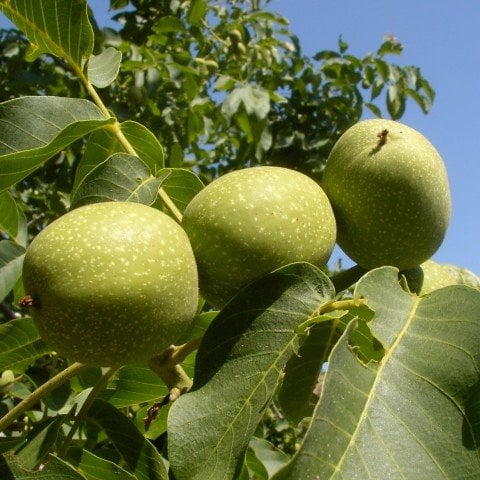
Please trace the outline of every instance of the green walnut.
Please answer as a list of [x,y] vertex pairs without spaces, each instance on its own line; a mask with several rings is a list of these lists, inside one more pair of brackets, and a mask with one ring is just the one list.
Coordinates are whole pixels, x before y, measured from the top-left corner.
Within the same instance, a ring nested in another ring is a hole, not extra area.
[[449,264],[439,263],[432,260],[427,260],[418,267],[401,272],[406,278],[409,290],[419,295],[425,295],[440,288],[452,285],[462,284],[471,286],[480,290],[480,280],[478,276],[469,270],[455,265]]
[[448,179],[444,162],[435,148],[424,136],[415,130],[396,121],[380,119],[373,119],[357,123],[346,131],[335,144],[328,158],[322,180],[322,185],[332,204],[336,216],[338,232],[337,242],[346,254],[362,267],[369,269],[384,265],[396,266],[401,270],[416,267],[431,257],[441,244],[446,234],[451,212],[451,199]]
[[165,214],[153,208],[140,204],[125,202],[107,202],[87,205],[71,211],[53,222],[37,235],[28,248],[24,259],[23,276],[25,291],[29,295],[30,312],[44,341],[61,355],[75,361],[97,366],[118,366],[128,364],[144,364],[154,355],[163,351],[188,329],[195,314],[198,300],[198,278],[194,256],[187,235],[177,223]]
[[286,264],[298,261],[305,261],[323,267],[328,260],[335,244],[336,226],[332,209],[327,197],[319,185],[304,174],[286,168],[263,166],[234,171],[216,179],[194,197],[184,212],[183,225],[190,239],[198,265],[200,285],[200,292],[211,305],[220,308],[242,288],[256,279]]

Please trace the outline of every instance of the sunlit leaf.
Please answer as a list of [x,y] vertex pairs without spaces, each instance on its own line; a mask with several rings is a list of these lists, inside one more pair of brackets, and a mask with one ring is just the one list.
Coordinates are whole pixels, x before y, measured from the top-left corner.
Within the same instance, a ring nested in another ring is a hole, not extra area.
[[[265,471],[267,479],[272,477],[278,470],[288,463],[289,458],[285,453],[274,447],[274,445],[266,440],[254,436],[249,443],[249,450],[261,464]],[[248,463],[248,456],[247,461]]]
[[164,168],[159,174],[163,179],[161,185],[177,208],[183,213],[187,205],[198,192],[204,188],[204,185],[198,176],[189,170],[176,168]]
[[314,480],[352,478],[399,478],[413,480],[442,480],[452,478],[477,478],[480,465],[478,447],[480,440],[480,424],[478,420],[478,396],[480,381],[480,325],[478,314],[480,310],[480,291],[462,285],[445,287],[423,297],[408,294],[399,286],[397,269],[384,267],[367,273],[358,284],[356,294],[366,299],[375,316],[370,323],[372,332],[385,349],[381,361],[361,362],[349,342],[357,322],[351,322],[330,357],[322,395],[301,448],[290,464],[274,476],[275,480]]
[[406,103],[405,93],[403,91],[399,86],[395,85],[390,85],[387,90],[387,109],[392,119],[395,120],[399,118],[403,115],[405,109]]
[[207,10],[207,0],[192,0],[189,8],[187,20],[192,25],[197,25],[202,19],[204,17]]
[[117,152],[92,170],[79,184],[71,203],[72,208],[76,208],[82,205],[93,203],[111,201],[128,201],[151,205],[155,200],[159,186],[163,177],[154,177],[145,163],[136,156]]
[[92,55],[88,63],[88,79],[93,85],[99,88],[104,88],[110,85],[114,81],[118,74],[122,56],[120,51],[112,47],[111,46],[98,55]]
[[40,167],[49,159],[75,141],[93,131],[114,122],[113,118],[106,119],[98,107],[91,102],[83,99],[56,97],[24,97],[10,100],[0,104],[0,192],[13,185]]
[[89,58],[93,49],[94,35],[88,18],[86,1],[80,0],[8,0],[0,3],[0,10],[25,33],[30,43],[29,58],[33,60],[43,53],[50,53],[64,59],[70,64],[81,68],[85,60]]
[[143,125],[137,122],[128,120],[120,124],[120,129],[135,150],[136,153],[141,159],[150,169],[152,174],[155,175],[164,167],[164,151],[162,145],[152,132]]
[[266,91],[260,88],[248,85],[244,85],[236,88],[227,96],[222,105],[222,112],[227,117],[232,117],[238,112],[241,105],[243,105],[247,113],[255,116],[259,119],[262,119],[266,117],[270,110],[270,97]]
[[113,131],[104,129],[100,129],[92,132],[89,137],[85,147],[83,155],[76,169],[74,183],[71,194],[72,198],[73,198],[79,185],[88,174],[96,167],[112,155],[123,151],[118,139]]
[[295,330],[296,326],[311,316],[318,307],[334,296],[333,287],[327,277],[318,269],[308,264],[298,263],[282,268],[247,287],[220,312],[206,332],[197,355],[192,391],[182,396],[172,405],[169,416],[168,443],[169,459],[176,478],[180,480],[211,479],[234,479],[240,471],[246,449],[255,429],[270,401],[286,361],[297,347],[298,340]]

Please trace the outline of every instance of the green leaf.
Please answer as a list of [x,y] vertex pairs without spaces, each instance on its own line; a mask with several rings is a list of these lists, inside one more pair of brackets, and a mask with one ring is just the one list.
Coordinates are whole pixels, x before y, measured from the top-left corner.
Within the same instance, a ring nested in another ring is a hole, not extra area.
[[190,6],[188,13],[187,20],[190,24],[194,26],[198,25],[205,15],[207,10],[207,0],[192,0]]
[[51,417],[34,425],[33,429],[27,434],[27,442],[17,453],[16,461],[27,470],[33,470],[45,461],[56,442],[60,433],[63,424],[65,419],[65,415],[60,415]]
[[321,398],[301,448],[288,466],[275,476],[275,480],[313,480],[349,478],[398,478],[416,480],[434,480],[459,478],[477,478],[480,470],[478,447],[480,443],[480,425],[478,421],[478,396],[480,381],[480,323],[477,318],[480,307],[480,291],[462,285],[443,288],[423,297],[408,294],[399,286],[397,269],[384,267],[367,273],[357,285],[356,295],[364,297],[375,315],[370,324],[373,335],[383,344],[385,354],[380,361],[360,362],[349,341],[356,327],[356,321],[351,323],[332,352]]
[[171,16],[166,16],[159,18],[156,22],[152,27],[155,33],[184,33],[186,29],[185,30],[185,26],[181,20],[175,17]]
[[2,240],[0,243],[0,301],[3,301],[5,298],[14,287],[20,277],[21,277],[23,261],[25,250],[22,246],[8,240]]
[[152,132],[143,125],[133,121],[128,120],[120,124],[120,129],[143,162],[148,165],[152,174],[156,175],[160,170],[164,168],[164,151],[161,144]]
[[150,368],[141,366],[125,366],[118,371],[108,383],[107,388],[100,394],[100,398],[107,400],[116,407],[121,408],[144,403],[157,401],[165,397],[168,393],[168,389],[160,379]]
[[25,217],[22,212],[17,206],[16,202],[8,191],[4,191],[3,193],[0,193],[0,229],[13,240],[20,245],[25,246],[27,241],[27,229]]
[[369,102],[365,102],[367,103],[364,103],[364,106],[370,110],[376,117],[381,118],[382,116],[382,114],[380,108],[374,104]]
[[37,359],[51,351],[40,338],[37,330],[32,319],[28,317],[12,320],[0,326],[0,371],[11,370],[17,373],[23,373],[25,369]]
[[88,63],[88,70],[87,72],[90,83],[99,88],[104,88],[110,85],[116,78],[118,74],[121,62],[122,54],[116,49],[112,47],[109,47],[98,55],[92,55]]
[[170,198],[178,209],[183,213],[187,205],[198,192],[204,188],[204,185],[198,176],[191,171],[185,169],[173,168],[166,168],[159,172],[159,174],[163,179],[161,185]]
[[[77,168],[74,184],[71,194],[72,198],[76,196],[77,190],[80,184],[91,171],[106,160],[115,153],[120,153],[125,152],[115,132],[103,129],[94,131],[90,136],[85,149],[84,154]],[[141,160],[149,167],[150,173],[155,174],[164,167],[164,152],[162,146],[152,132],[148,130],[145,126],[133,121],[125,121],[120,126],[120,130],[132,146]]]
[[[286,454],[274,447],[274,445],[264,439],[253,437],[249,444],[249,450],[261,464],[265,470],[267,479],[271,478],[275,473],[288,463],[289,458]],[[249,457],[247,455],[247,464],[249,463],[248,460]]]
[[343,40],[341,36],[340,36],[338,40],[338,45],[340,53],[345,53],[348,49],[349,46],[348,43]]
[[397,85],[390,85],[387,90],[387,109],[392,119],[395,120],[401,117],[405,110],[406,104],[406,100],[405,95],[402,89]]
[[218,91],[227,90],[232,90],[236,83],[235,79],[229,76],[224,75],[220,75],[216,81],[214,86],[214,90]]
[[239,110],[241,103],[249,115],[255,115],[259,120],[266,118],[266,117],[270,111],[270,96],[265,90],[259,87],[254,87],[250,85],[244,85],[236,88],[227,96],[222,105],[222,112],[227,118],[235,116]]
[[30,42],[28,57],[32,60],[45,53],[50,53],[64,59],[70,64],[80,70],[85,60],[89,58],[93,49],[94,37],[93,31],[88,18],[86,1],[82,0],[11,0],[0,3],[0,9],[18,28],[24,32]]
[[78,470],[84,475],[87,480],[137,480],[137,477],[129,473],[118,465],[112,462],[97,456],[85,449],[82,449],[81,454],[81,460],[77,467]]
[[285,373],[278,399],[283,413],[293,423],[298,423],[305,417],[311,416],[318,399],[314,392],[322,367],[327,360],[331,349],[341,335],[335,319],[312,326],[308,335],[304,340],[297,354],[291,357],[286,366]]
[[399,55],[403,52],[403,47],[401,43],[393,36],[389,35],[389,36],[384,37],[383,42],[379,49],[377,51],[377,55],[382,56],[389,54]]
[[173,143],[170,148],[170,154],[168,158],[168,163],[169,167],[175,168],[179,168],[183,165],[184,159],[184,153],[182,148],[180,144],[178,143]]
[[389,78],[390,74],[390,69],[388,63],[383,60],[377,58],[377,59],[374,60],[374,64],[376,68],[377,72],[380,76],[383,81],[383,82],[387,82]]
[[275,390],[284,365],[297,346],[298,340],[294,328],[312,315],[318,307],[333,297],[333,286],[327,277],[317,268],[305,263],[295,263],[279,269],[247,287],[226,306],[213,321],[206,333],[197,354],[193,388],[189,393],[180,397],[171,407],[169,416],[168,447],[170,464],[177,480],[216,479],[234,479],[240,471],[248,444]]
[[[0,454],[2,454],[8,452],[17,448],[23,444],[25,442],[26,438],[25,436],[21,436],[17,437],[0,437]],[[1,464],[1,459],[0,462]]]
[[426,96],[426,100],[428,101],[428,105],[430,105],[433,103],[435,96],[435,92],[428,81],[425,78],[421,77],[418,81],[418,87],[422,89],[424,92]]
[[107,402],[97,399],[90,408],[88,412],[88,419],[94,422],[103,429],[125,461],[125,467],[133,473],[138,480],[168,480],[168,475],[162,458],[153,445],[141,434],[130,420],[112,405]]
[[247,471],[247,475],[244,477],[248,479],[253,478],[256,480],[268,480],[268,473],[265,467],[260,460],[255,454],[254,450],[249,446],[246,453],[245,458],[243,469]]
[[114,132],[106,129],[100,129],[92,132],[86,144],[84,152],[76,170],[74,184],[72,188],[71,195],[72,199],[75,195],[79,185],[88,174],[96,167],[103,162],[109,157],[115,153],[121,153],[123,150]]
[[24,97],[6,101],[0,105],[0,192],[13,185],[43,165],[45,161],[52,157],[70,144],[93,131],[114,122],[113,118],[106,119],[98,107],[91,102],[83,99],[39,96],[40,97]]
[[110,201],[129,201],[151,205],[155,200],[159,186],[163,178],[152,176],[148,167],[142,160],[135,156],[123,153],[116,153],[95,168],[81,181],[72,199],[71,209],[87,204]]
[[7,455],[0,456],[0,478],[7,480],[30,480],[34,479],[43,480],[85,480],[85,477],[76,471],[71,465],[55,456],[50,455],[43,469],[34,471],[26,469],[19,465],[15,456],[5,454]]

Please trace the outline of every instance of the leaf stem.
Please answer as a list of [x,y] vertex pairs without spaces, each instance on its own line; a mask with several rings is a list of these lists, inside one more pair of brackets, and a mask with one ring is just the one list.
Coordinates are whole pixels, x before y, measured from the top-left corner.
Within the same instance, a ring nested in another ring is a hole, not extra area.
[[68,452],[71,442],[77,430],[86,418],[89,409],[101,390],[102,390],[110,378],[118,369],[118,367],[112,367],[108,369],[96,383],[88,395],[78,413],[75,417],[75,420],[63,444],[57,454],[59,458],[64,458]]
[[193,383],[183,369],[179,364],[191,353],[197,349],[201,343],[202,337],[199,337],[179,346],[172,345],[162,353],[153,357],[149,363],[150,368],[159,376],[169,389],[169,400],[173,401],[181,395],[189,390]]
[[158,191],[158,194],[166,206],[174,216],[178,223],[182,223],[183,215],[173,202],[165,190],[161,187],[160,187]]
[[[76,73],[84,85],[92,99],[102,112],[105,118],[111,118],[112,116],[95,89],[82,70],[75,68]],[[107,127],[113,132],[126,152],[140,158],[136,151],[124,134],[121,129],[120,123],[117,120],[114,124]],[[158,193],[165,205],[179,223],[182,223],[182,213],[178,209],[165,190],[161,186],[158,191]]]
[[86,76],[81,71],[81,75],[79,74],[82,81],[93,100],[100,109],[106,118],[111,118],[112,116],[101,99],[97,92]]
[[193,339],[186,343],[179,346],[174,346],[175,349],[168,360],[173,364],[178,364],[184,361],[187,356],[199,348],[203,338],[203,337],[198,337]]
[[39,387],[19,403],[0,419],[0,432],[4,431],[7,428],[23,413],[28,410],[47,394],[48,394],[87,367],[86,365],[79,363],[74,363],[60,372]]
[[366,300],[362,298],[351,298],[353,299],[348,299],[333,301],[321,306],[319,310],[321,314],[338,310],[348,310],[353,308],[357,308],[366,305]]

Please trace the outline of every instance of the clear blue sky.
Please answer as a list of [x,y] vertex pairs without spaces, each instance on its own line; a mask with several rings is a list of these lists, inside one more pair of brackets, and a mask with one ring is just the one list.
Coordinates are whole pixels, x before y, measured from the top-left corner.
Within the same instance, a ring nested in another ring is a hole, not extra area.
[[[364,2],[357,0],[272,0],[267,8],[281,14],[290,20],[292,31],[299,37],[304,53],[311,55],[320,50],[335,49],[340,35],[350,46],[350,53],[361,57],[378,48],[384,35],[393,34],[404,46],[403,55],[390,59],[397,64],[419,66],[436,91],[436,98],[431,112],[425,116],[414,103],[408,104],[406,112],[401,121],[419,130],[435,145],[445,161],[449,175],[453,200],[453,213],[450,227],[444,242],[434,257],[436,261],[461,265],[480,274],[480,257],[478,253],[480,238],[479,212],[480,196],[480,129],[480,49],[480,5],[476,2],[460,2],[456,0],[428,1],[414,0],[371,0]],[[90,0],[90,4],[98,14],[98,23],[103,24],[109,16],[106,12],[109,2],[105,0]],[[334,258],[343,257],[345,267],[351,264],[338,249]],[[6,25],[2,17],[0,26]]]

